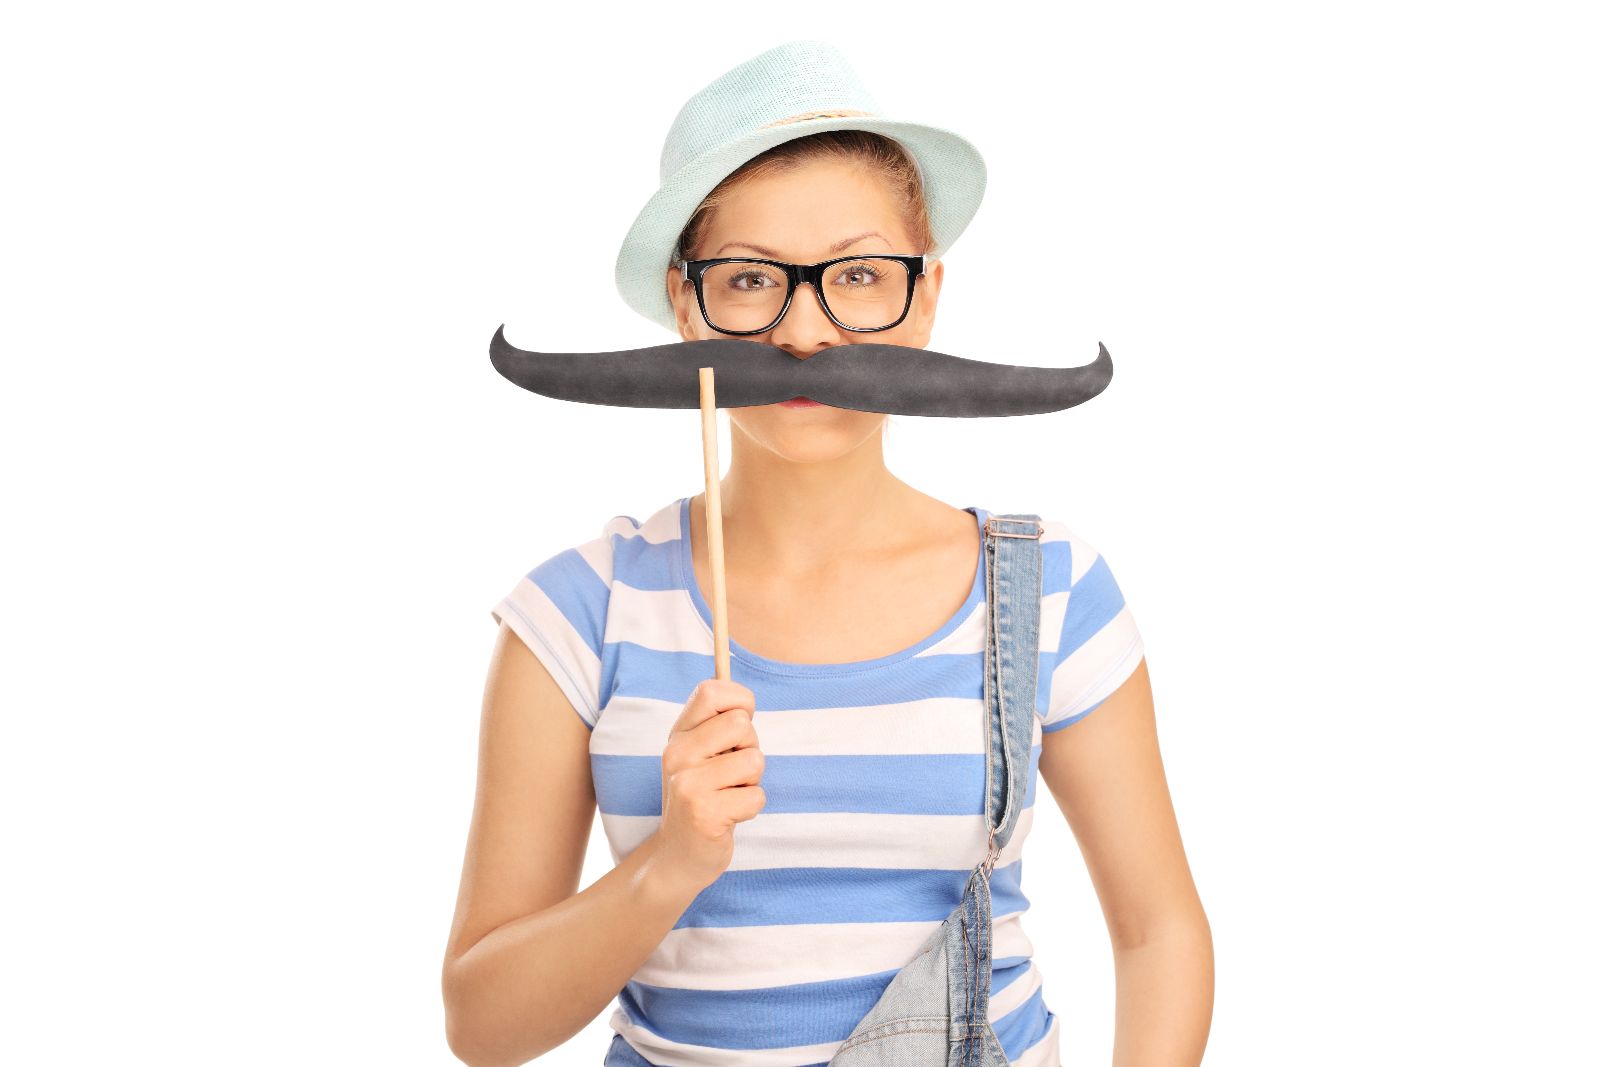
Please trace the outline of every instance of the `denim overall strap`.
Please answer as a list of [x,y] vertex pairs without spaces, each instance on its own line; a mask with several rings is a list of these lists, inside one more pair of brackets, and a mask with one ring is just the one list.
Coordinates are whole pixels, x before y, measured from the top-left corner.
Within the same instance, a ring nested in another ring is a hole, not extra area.
[[1031,759],[1039,660],[1042,577],[1042,522],[1037,514],[1010,514],[990,517],[985,530],[988,620],[985,651],[985,705],[989,709],[990,733],[986,757],[989,848],[981,869],[987,878],[997,857],[1010,839],[1024,807]]
[[987,714],[985,807],[988,832],[986,854],[972,874],[954,918],[960,929],[961,953],[949,959],[950,1032],[949,1067],[995,1067],[1008,1063],[988,1020],[992,961],[992,902],[989,879],[1000,852],[1009,841],[1024,807],[1031,757],[1039,663],[1039,636],[1042,586],[1041,521],[1036,514],[991,515],[984,529],[987,611],[984,663],[984,703]]

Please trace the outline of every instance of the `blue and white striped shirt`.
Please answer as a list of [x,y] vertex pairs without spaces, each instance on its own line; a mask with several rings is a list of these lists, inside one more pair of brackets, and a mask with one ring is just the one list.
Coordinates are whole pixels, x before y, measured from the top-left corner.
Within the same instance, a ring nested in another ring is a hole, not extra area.
[[[732,677],[755,693],[755,728],[764,757],[764,811],[737,826],[731,866],[699,895],[620,993],[610,1020],[623,1062],[714,1067],[785,1067],[826,1063],[904,963],[954,907],[985,848],[983,670],[986,575],[979,564],[966,602],[939,629],[906,649],[877,658],[841,664],[790,663],[759,656],[730,640]],[[693,576],[688,535],[690,497],[681,497],[641,522],[624,514],[611,518],[598,537],[539,563],[492,609],[546,666],[588,728],[596,800],[614,861],[620,861],[660,824],[661,751],[691,689],[714,674],[712,615]],[[990,878],[994,927],[990,1019],[1010,1062],[1021,1067],[1056,1067],[1059,1061],[1058,1018],[1045,1004],[1030,941],[1022,930],[1021,854],[1034,811],[1042,733],[1065,728],[1091,712],[1135,670],[1144,653],[1140,634],[1104,558],[1059,522],[1044,520],[1039,688],[1025,809]]]

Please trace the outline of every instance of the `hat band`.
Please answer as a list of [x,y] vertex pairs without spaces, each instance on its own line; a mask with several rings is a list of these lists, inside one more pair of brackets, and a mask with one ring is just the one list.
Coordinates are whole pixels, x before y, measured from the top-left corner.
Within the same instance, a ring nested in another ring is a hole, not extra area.
[[756,129],[764,129],[804,120],[825,118],[862,116],[867,117],[875,116],[875,112],[845,108],[847,109],[815,110],[794,115],[769,122]]

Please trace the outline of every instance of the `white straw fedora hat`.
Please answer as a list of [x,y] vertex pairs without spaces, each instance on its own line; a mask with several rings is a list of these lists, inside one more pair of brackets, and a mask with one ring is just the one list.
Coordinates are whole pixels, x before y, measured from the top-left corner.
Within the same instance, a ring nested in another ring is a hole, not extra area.
[[625,237],[616,262],[615,279],[624,301],[640,314],[676,333],[676,324],[666,286],[666,273],[681,231],[706,195],[725,177],[749,159],[780,143],[828,129],[856,129],[885,134],[905,147],[919,168],[930,216],[934,256],[942,255],[965,229],[983,198],[987,168],[978,150],[960,135],[937,126],[880,115],[878,104],[839,50],[824,41],[800,40],[774,47],[732,68],[691,97],[677,114],[662,148],[659,189],[643,207]]

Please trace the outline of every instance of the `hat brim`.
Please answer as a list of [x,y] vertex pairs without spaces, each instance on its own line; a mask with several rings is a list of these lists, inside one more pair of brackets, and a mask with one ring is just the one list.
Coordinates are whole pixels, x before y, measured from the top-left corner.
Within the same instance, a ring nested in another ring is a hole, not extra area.
[[664,275],[683,227],[708,193],[741,164],[780,143],[826,130],[855,129],[879,133],[902,143],[914,158],[921,172],[933,239],[932,255],[942,255],[967,227],[982,201],[986,182],[986,164],[974,145],[951,130],[912,121],[874,116],[842,116],[803,120],[754,131],[696,157],[669,178],[642,208],[623,241],[615,266],[616,285],[625,302],[637,312],[676,334],[677,326]]

